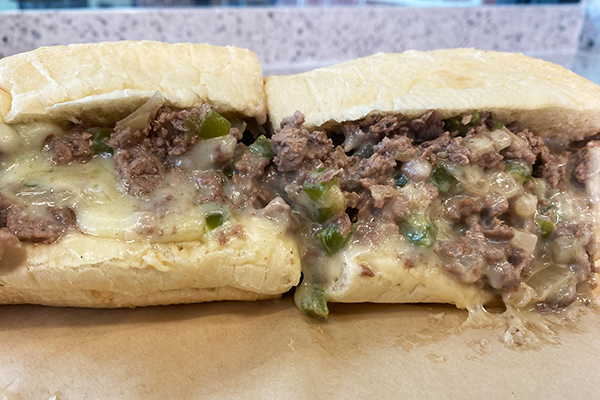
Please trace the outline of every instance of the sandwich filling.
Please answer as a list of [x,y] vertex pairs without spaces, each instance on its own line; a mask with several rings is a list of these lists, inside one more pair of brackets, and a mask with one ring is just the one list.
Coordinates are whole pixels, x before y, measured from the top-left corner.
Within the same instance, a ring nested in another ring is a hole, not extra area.
[[[298,112],[282,121],[281,128],[273,137],[274,163],[279,173],[279,193],[291,206],[300,223],[297,236],[302,257],[304,280],[296,294],[296,303],[309,314],[327,316],[327,300],[355,301],[344,292],[348,274],[358,274],[366,285],[380,273],[392,278],[398,269],[417,269],[428,266],[465,286],[480,288],[487,296],[482,301],[520,309],[535,309],[545,312],[561,309],[578,300],[588,303],[596,281],[595,253],[595,220],[586,183],[590,180],[591,153],[597,142],[591,140],[575,143],[547,143],[515,122],[505,126],[487,112],[474,112],[443,120],[439,112],[432,110],[410,121],[400,115],[371,115],[360,121],[342,123],[337,130],[310,132],[303,128],[303,115]],[[417,283],[406,291],[419,291]],[[386,301],[385,292],[376,301]]]
[[[297,304],[310,315],[328,316],[327,300],[354,301],[344,291],[348,273],[358,274],[366,285],[380,274],[392,275],[401,269],[417,270],[425,264],[463,289],[485,293],[480,302],[498,301],[513,308],[549,311],[565,308],[577,300],[587,301],[596,285],[595,251],[595,221],[587,185],[590,177],[595,140],[572,143],[549,143],[513,122],[504,126],[487,111],[473,112],[444,120],[434,109],[411,121],[400,115],[371,115],[361,121],[347,122],[331,130],[310,132],[303,127],[304,118],[300,111],[282,121],[280,130],[269,132],[254,121],[221,116],[207,104],[195,109],[173,110],[157,95],[133,114],[111,126],[93,127],[81,125],[62,127],[48,122],[1,127],[2,172],[0,176],[0,251],[23,242],[52,243],[72,231],[125,241],[176,242],[216,240],[221,246],[234,239],[244,240],[244,220],[265,221],[283,234],[294,237],[301,255],[304,278],[296,293]],[[464,308],[473,304],[439,296],[429,301],[450,301]],[[378,300],[387,301],[384,292]],[[411,290],[419,290],[417,281]]]
[[0,176],[0,250],[17,245],[19,241],[33,243],[53,243],[72,233],[80,233],[128,242],[139,241],[150,243],[214,242],[222,247],[233,241],[245,241],[260,227],[268,230],[288,244],[288,220],[279,217],[287,205],[273,196],[265,187],[264,170],[270,160],[265,156],[262,139],[255,141],[265,130],[252,119],[243,120],[233,116],[225,117],[215,112],[209,104],[194,109],[176,110],[164,105],[162,97],[158,94],[132,114],[111,126],[95,126],[75,125],[64,127],[51,123],[34,123],[22,125],[2,125],[2,172]]

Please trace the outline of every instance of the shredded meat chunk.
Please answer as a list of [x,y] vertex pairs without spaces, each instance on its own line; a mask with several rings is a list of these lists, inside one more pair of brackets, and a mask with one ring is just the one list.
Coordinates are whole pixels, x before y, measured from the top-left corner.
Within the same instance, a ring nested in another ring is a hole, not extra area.
[[20,240],[25,241],[49,243],[53,242],[60,238],[69,227],[73,225],[74,219],[72,210],[65,208],[48,207],[48,217],[31,217],[23,207],[13,205],[9,208],[7,217],[6,226],[7,230]]
[[429,110],[421,117],[413,120],[410,124],[410,131],[409,135],[414,138],[416,143],[420,143],[430,141],[439,138],[444,132],[444,122],[441,113],[436,110]]
[[51,158],[52,162],[57,165],[65,165],[72,161],[85,162],[92,158],[94,154],[92,139],[93,135],[79,127],[77,127],[67,132],[62,139],[53,134],[47,139],[46,144],[52,153]]

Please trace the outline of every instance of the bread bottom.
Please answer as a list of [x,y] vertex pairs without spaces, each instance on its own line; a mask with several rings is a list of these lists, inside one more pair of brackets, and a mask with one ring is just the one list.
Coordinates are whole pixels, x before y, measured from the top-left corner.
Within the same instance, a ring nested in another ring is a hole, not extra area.
[[256,223],[246,228],[244,238],[232,238],[226,243],[220,244],[216,241],[175,243],[126,242],[76,233],[63,237],[59,242],[51,244],[25,244],[20,248],[9,249],[0,260],[0,304],[37,304],[57,306],[96,307],[129,307],[227,300],[257,300],[277,297],[297,284],[300,277],[300,262],[295,242],[286,235]]
[[241,300],[248,301],[272,299],[280,297],[280,295],[269,295],[246,291],[230,287],[220,287],[218,288],[191,288],[148,293],[140,296],[132,296],[120,293],[91,290],[67,290],[63,291],[51,290],[25,290],[14,288],[3,288],[0,292],[0,304],[36,304],[50,306],[60,306],[99,308],[110,308],[139,307],[161,305],[197,303],[212,301],[233,300]]

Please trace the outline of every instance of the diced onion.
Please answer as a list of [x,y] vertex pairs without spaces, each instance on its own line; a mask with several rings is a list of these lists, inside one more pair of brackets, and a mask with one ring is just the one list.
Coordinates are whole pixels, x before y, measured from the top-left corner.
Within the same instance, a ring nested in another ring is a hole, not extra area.
[[573,278],[572,274],[565,267],[554,266],[542,270],[533,275],[527,282],[536,292],[536,301],[544,300],[553,296],[556,292],[569,283]]
[[551,251],[554,262],[558,264],[568,264],[572,262],[577,259],[577,253],[581,248],[574,237],[557,237],[551,246]]
[[496,151],[499,151],[508,147],[512,144],[512,138],[510,133],[505,129],[499,129],[489,132],[489,136],[490,136],[493,142]]
[[475,195],[481,196],[486,195],[489,191],[489,185],[482,171],[478,168],[470,166],[463,167],[455,164],[449,165],[447,167],[448,171],[463,185],[465,190]]
[[512,139],[511,143],[515,149],[517,151],[521,150],[521,151],[529,148],[529,143],[524,139],[513,134],[510,134]]
[[534,215],[536,211],[537,203],[537,197],[531,194],[525,194],[515,201],[514,208],[515,212],[521,217],[528,218]]
[[537,235],[527,231],[515,228],[512,228],[514,235],[510,242],[513,247],[518,248],[530,253],[534,252],[536,247],[538,238]]
[[466,146],[469,150],[473,156],[478,157],[482,156],[484,154],[495,151],[494,147],[492,144],[491,140],[484,136],[477,135],[471,138],[467,141]]
[[411,181],[415,182],[419,182],[423,181],[428,178],[432,170],[432,166],[429,162],[425,161],[421,161],[418,159],[414,159],[407,163],[402,166],[401,170]]
[[508,199],[512,198],[522,193],[522,185],[517,184],[517,183],[511,175],[503,172],[494,175],[490,178],[491,182],[491,186],[493,190],[504,196]]
[[244,133],[245,129],[246,131],[247,126],[246,122],[237,118],[232,118],[230,119],[231,127],[233,128],[237,128],[240,133]]
[[547,185],[545,181],[543,179],[533,178],[533,183],[534,181],[535,187],[533,193],[539,199],[545,199],[546,197],[547,189]]
[[511,305],[517,308],[522,308],[529,304],[535,297],[536,293],[534,289],[530,286],[522,282],[521,282],[519,287],[515,290],[505,292],[502,297],[506,305]]
[[156,92],[148,101],[130,115],[118,122],[118,125],[125,127],[129,127],[135,130],[140,130],[146,127],[154,117],[159,108],[164,104],[164,100],[160,92]]

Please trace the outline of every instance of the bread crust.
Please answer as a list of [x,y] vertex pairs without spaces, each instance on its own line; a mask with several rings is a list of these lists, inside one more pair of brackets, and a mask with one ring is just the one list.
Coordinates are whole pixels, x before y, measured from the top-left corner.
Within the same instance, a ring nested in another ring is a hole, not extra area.
[[169,104],[177,108],[196,107],[208,102],[212,104],[216,112],[256,118],[260,124],[266,122],[266,109],[261,66],[255,53],[245,49],[186,43],[172,44],[149,41],[122,41],[47,47],[0,59],[0,117],[6,123],[12,124],[39,121],[82,121],[91,125],[105,125],[125,117],[149,99],[156,91],[160,91]]
[[278,127],[282,119],[299,110],[306,116],[305,126],[310,130],[361,119],[372,113],[394,114],[399,113],[414,119],[430,109],[438,109],[445,118],[472,111],[493,111],[500,122],[518,121],[538,135],[579,139],[594,135],[600,131],[600,87],[557,65],[520,54],[466,49],[451,49],[426,52],[412,51],[396,54],[379,54],[292,76],[273,76],[266,78],[265,86],[270,120],[274,127]]

